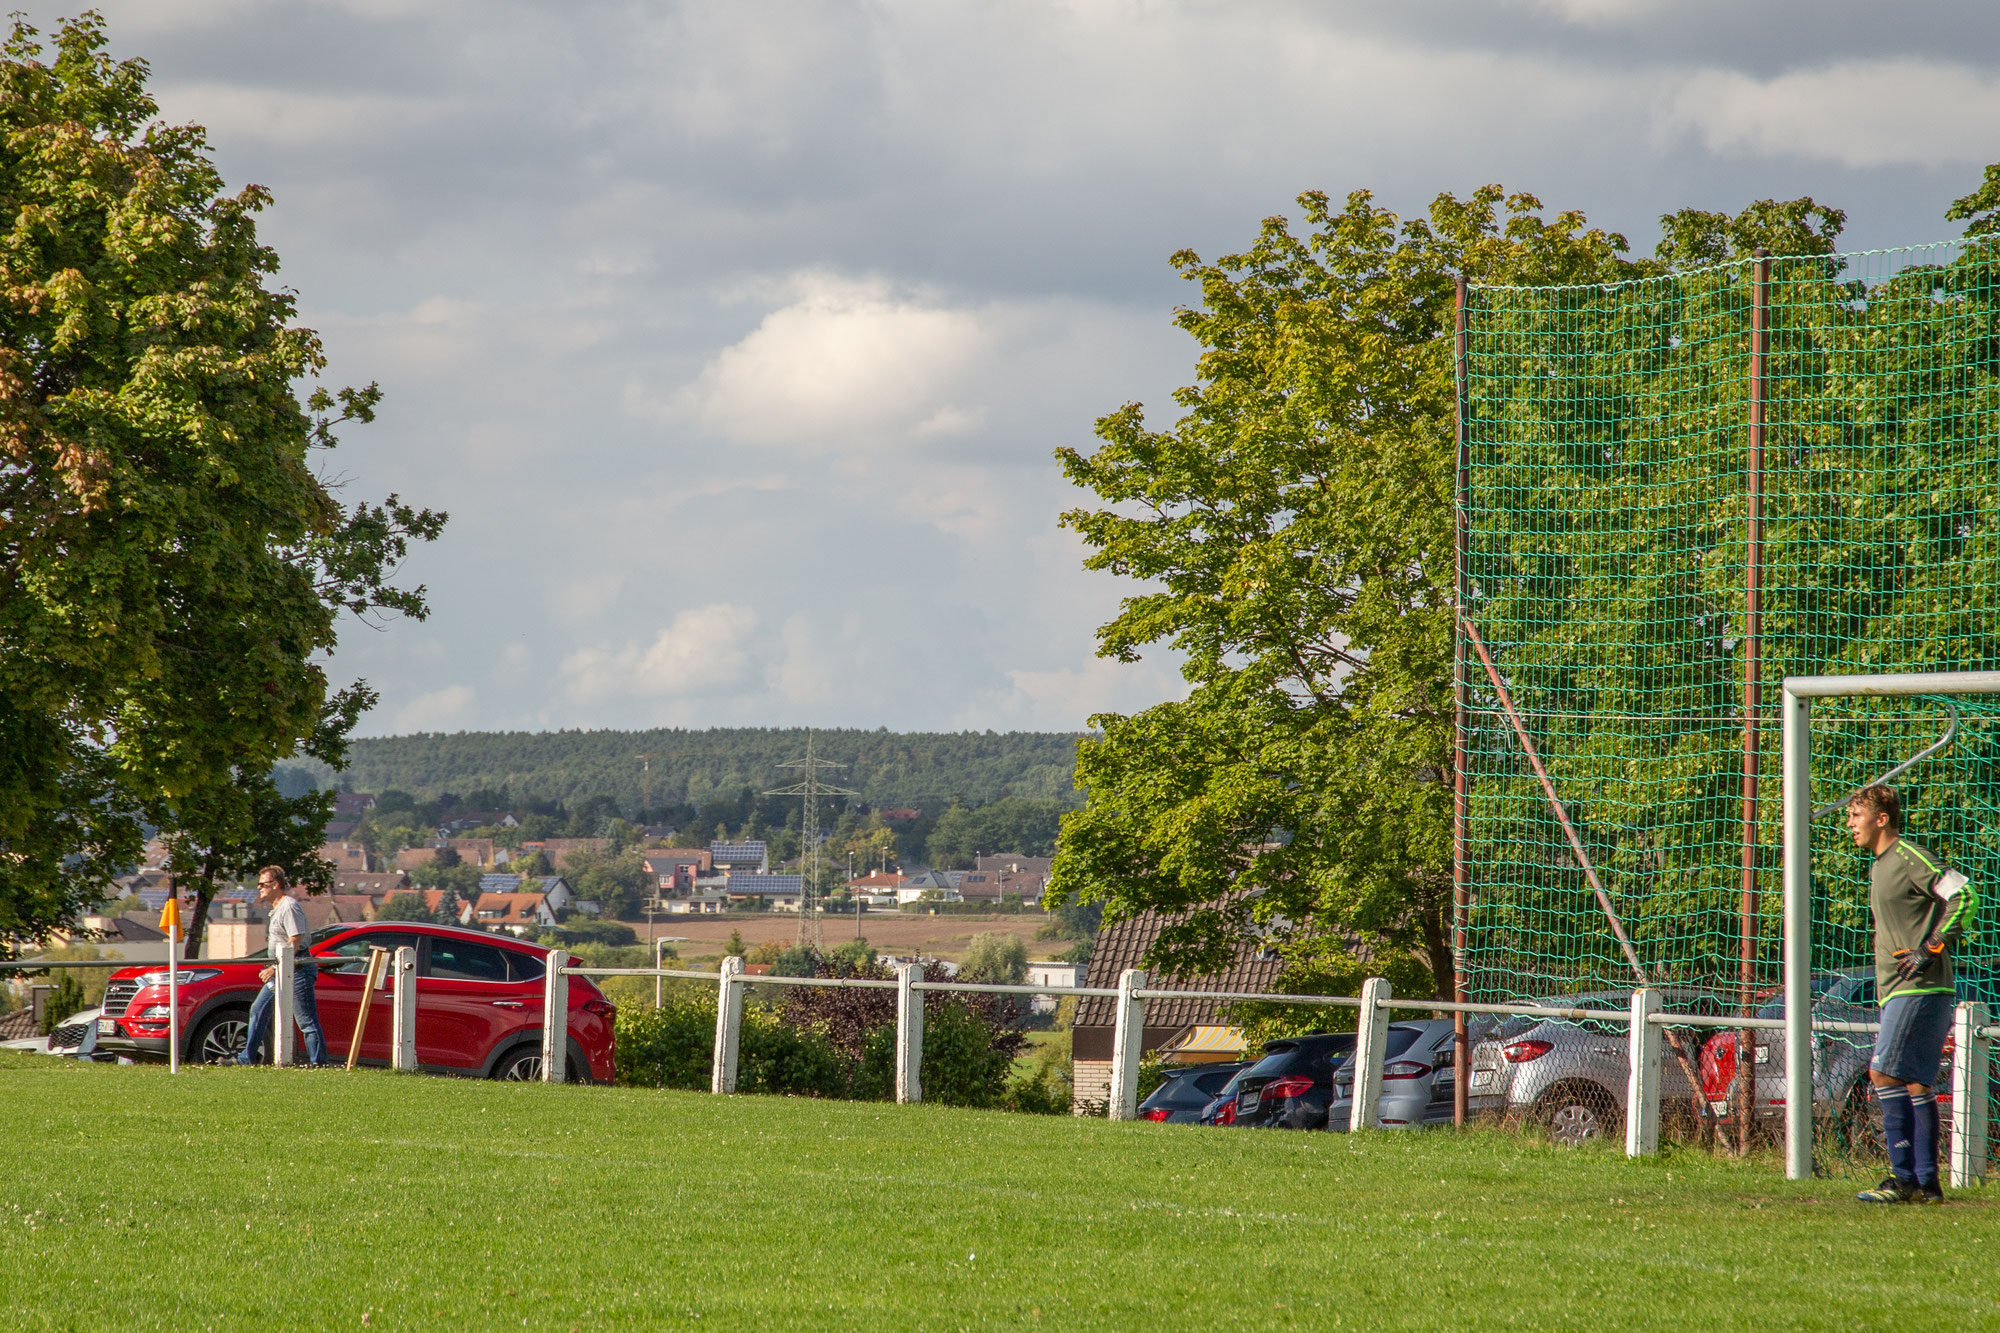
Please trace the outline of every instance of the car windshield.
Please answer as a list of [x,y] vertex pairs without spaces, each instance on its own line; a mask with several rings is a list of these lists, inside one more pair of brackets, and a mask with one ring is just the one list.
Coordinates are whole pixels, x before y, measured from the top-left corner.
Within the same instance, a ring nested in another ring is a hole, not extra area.
[[[319,928],[308,937],[307,952],[315,951],[318,945],[341,934],[359,929],[362,923],[352,922],[336,922]],[[268,960],[272,957],[268,941],[264,948],[253,954],[245,955],[239,959],[227,960],[235,962],[261,960]]]
[[[1811,980],[1813,1004],[1816,1008],[1830,993],[1839,989],[1848,978],[1839,974],[1817,974]],[[1853,992],[1839,997],[1844,1002],[1859,1005],[1872,1004],[1874,995],[1874,978],[1862,976],[1857,987],[1847,988]],[[1758,1017],[1781,1018],[1786,1014],[1785,996],[1781,993],[1757,1010]]]

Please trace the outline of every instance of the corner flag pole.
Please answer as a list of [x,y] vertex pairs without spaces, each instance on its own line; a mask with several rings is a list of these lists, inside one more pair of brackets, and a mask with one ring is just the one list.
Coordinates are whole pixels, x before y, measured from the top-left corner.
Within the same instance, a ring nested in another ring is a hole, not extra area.
[[180,1039],[178,997],[178,943],[181,929],[177,886],[173,886],[161,912],[160,927],[167,935],[169,1007],[169,1041],[170,1073],[178,1074],[180,1060]]

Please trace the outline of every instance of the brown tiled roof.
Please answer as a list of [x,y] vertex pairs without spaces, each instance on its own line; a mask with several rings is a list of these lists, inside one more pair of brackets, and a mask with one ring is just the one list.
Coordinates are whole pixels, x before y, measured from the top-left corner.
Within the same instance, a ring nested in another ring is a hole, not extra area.
[[39,1036],[32,1011],[24,1008],[0,1017],[0,1040],[23,1040]]
[[[1144,954],[1175,916],[1151,911],[1105,926],[1095,942],[1084,985],[1091,988],[1116,988],[1120,974],[1127,968],[1145,967]],[[1274,992],[1283,963],[1276,955],[1250,940],[1239,945],[1235,964],[1220,972],[1193,977],[1168,976],[1149,966],[1148,989]],[[1222,1021],[1220,1009],[1229,1002],[1203,999],[1156,1000],[1146,1002],[1145,1023],[1148,1030]],[[1115,1001],[1106,997],[1080,998],[1073,1026],[1109,1028],[1115,1023]]]

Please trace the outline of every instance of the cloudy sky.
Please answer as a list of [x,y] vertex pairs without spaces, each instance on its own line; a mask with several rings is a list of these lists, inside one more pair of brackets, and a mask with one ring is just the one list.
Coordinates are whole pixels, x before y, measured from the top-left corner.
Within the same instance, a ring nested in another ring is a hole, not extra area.
[[[1178,689],[1170,659],[1123,667],[1093,658],[1091,633],[1122,592],[1054,521],[1073,502],[1050,451],[1089,442],[1093,417],[1135,398],[1165,412],[1194,355],[1169,318],[1188,293],[1164,262],[1183,245],[1209,256],[1242,246],[1301,190],[1369,188],[1400,211],[1492,181],[1583,211],[1650,250],[1661,211],[1807,194],[1848,209],[1850,249],[1944,238],[1943,209],[2000,156],[2000,7],[1845,0],[1447,0],[1388,3],[1131,0],[599,3],[589,0],[109,0],[113,54],[148,57],[165,118],[206,124],[227,179],[276,190],[263,226],[340,383],[381,382],[385,411],[336,455],[354,497],[390,492],[451,511],[448,533],[406,571],[432,591],[429,622],[350,630],[334,665],[383,695],[364,731],[768,724],[942,729],[1079,728],[1091,711],[1138,709]],[[45,29],[65,11],[22,0]]]

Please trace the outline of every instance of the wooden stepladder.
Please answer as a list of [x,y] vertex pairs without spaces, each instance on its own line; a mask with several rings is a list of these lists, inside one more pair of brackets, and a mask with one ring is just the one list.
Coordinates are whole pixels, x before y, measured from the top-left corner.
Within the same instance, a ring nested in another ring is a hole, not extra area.
[[373,996],[383,983],[390,958],[390,951],[384,948],[371,946],[366,969],[364,986],[359,1003],[345,1067],[350,1071],[355,1068]]

